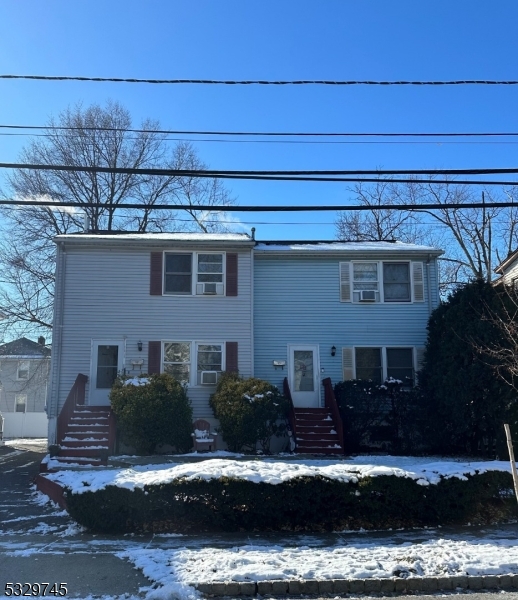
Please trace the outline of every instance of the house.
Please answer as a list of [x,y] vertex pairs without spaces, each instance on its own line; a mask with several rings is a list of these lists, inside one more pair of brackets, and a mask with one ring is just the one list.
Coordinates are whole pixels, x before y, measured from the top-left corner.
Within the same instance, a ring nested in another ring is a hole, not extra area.
[[496,284],[503,283],[507,285],[511,285],[514,289],[518,289],[518,250],[513,251],[493,270],[499,275],[499,279],[495,281]]
[[371,379],[380,383],[391,377],[413,385],[423,352],[427,334],[426,327],[430,313],[439,303],[437,258],[442,252],[434,248],[396,242],[280,242],[257,243],[254,252],[254,374],[279,386],[287,379],[295,410],[292,417],[299,448],[314,451],[325,452],[318,440],[340,445],[340,441],[322,428],[332,412],[329,384],[350,379]]
[[[86,454],[75,450],[90,445],[111,447],[114,433],[109,431],[109,391],[117,373],[135,375],[167,371],[188,385],[194,416],[216,424],[208,403],[222,370],[238,371],[246,377],[253,373],[252,355],[252,253],[255,242],[246,234],[180,234],[122,234],[104,235],[82,234],[56,236],[57,260],[52,371],[49,405],[49,441],[64,446],[69,457]],[[89,407],[74,416],[76,404]]]
[[32,437],[46,437],[48,432],[47,415],[45,411],[47,398],[47,389],[50,367],[50,349],[46,347],[44,338],[40,337],[37,343],[22,336],[22,338],[0,345],[0,412],[4,418],[3,438]]
[[[176,234],[78,234],[57,236],[57,266],[52,373],[49,404],[49,440],[60,445],[71,459],[85,449],[86,442],[111,448],[114,434],[110,428],[109,391],[116,375],[169,372],[188,385],[195,419],[202,418],[217,426],[208,402],[222,371],[238,371],[241,375],[261,377],[284,389],[293,398],[290,419],[301,449],[326,453],[343,449],[331,382],[363,377],[381,380],[394,376],[413,383],[425,337],[428,315],[439,302],[436,261],[441,252],[433,248],[394,242],[350,243],[328,242],[258,242],[244,234]],[[324,448],[314,442],[325,440]]]

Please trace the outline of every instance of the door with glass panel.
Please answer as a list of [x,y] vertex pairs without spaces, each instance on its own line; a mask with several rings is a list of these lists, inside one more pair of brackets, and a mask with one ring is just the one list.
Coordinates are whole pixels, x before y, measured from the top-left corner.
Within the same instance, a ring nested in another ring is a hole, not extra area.
[[114,382],[118,374],[122,372],[124,361],[124,343],[121,341],[103,341],[92,341],[92,351],[90,381],[89,392],[89,404],[93,406],[110,406],[109,393]]
[[289,384],[294,406],[301,408],[318,408],[320,405],[320,393],[319,358],[318,345],[289,345]]

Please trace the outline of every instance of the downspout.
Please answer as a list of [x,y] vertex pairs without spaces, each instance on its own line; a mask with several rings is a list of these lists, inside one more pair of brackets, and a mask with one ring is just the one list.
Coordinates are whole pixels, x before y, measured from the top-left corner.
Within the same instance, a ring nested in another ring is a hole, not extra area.
[[[254,330],[254,298],[255,292],[254,269],[254,260],[255,256],[254,247],[253,246],[250,251],[250,282],[251,280],[250,289],[250,354],[251,366],[250,373],[251,377],[254,377],[255,367],[255,356],[254,349],[255,351]],[[252,238],[255,242],[255,228],[252,228]]]
[[56,274],[59,285],[56,289],[58,297],[54,307],[54,313],[52,357],[50,402],[49,413],[49,443],[55,443],[56,439],[57,420],[58,414],[61,377],[62,334],[63,330],[63,316],[66,264],[66,254],[64,242],[59,242],[58,247],[58,257]]
[[431,285],[431,281],[430,268],[431,258],[430,254],[428,254],[426,266],[427,280],[427,289],[428,303],[428,307],[429,315],[431,314],[432,310],[432,306]]

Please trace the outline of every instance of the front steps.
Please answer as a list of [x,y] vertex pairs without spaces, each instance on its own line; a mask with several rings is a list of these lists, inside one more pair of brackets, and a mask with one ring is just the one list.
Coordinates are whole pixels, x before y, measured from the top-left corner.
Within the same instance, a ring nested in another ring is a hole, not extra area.
[[311,454],[326,455],[335,454],[344,455],[344,448],[340,443],[336,427],[330,412],[327,408],[294,408],[295,415],[296,447],[295,452],[299,454]]
[[99,466],[106,465],[109,450],[110,428],[110,406],[88,406],[77,406],[69,420],[65,435],[59,446],[59,454],[52,459],[64,465],[90,465]]

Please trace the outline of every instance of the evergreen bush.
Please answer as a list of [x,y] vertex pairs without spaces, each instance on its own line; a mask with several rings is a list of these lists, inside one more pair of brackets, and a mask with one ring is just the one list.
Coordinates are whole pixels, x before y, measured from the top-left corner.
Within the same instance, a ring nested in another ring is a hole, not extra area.
[[420,386],[422,390],[421,407],[424,439],[432,452],[443,454],[501,456],[507,455],[503,423],[509,422],[516,438],[517,434],[518,410],[515,390],[498,377],[495,359],[480,351],[495,344],[505,348],[507,343],[492,317],[497,314],[505,318],[502,307],[509,297],[505,290],[482,281],[475,281],[457,290],[431,314],[428,326],[428,336],[422,369],[419,375]]
[[371,450],[376,448],[396,454],[415,452],[421,448],[421,439],[419,435],[420,409],[420,391],[416,388],[406,389],[401,381],[393,379],[387,380],[381,385],[370,381],[357,379],[338,382],[333,388],[340,409],[344,430],[345,453],[352,453]]
[[121,377],[116,380],[110,394],[111,406],[117,418],[118,427],[124,443],[135,448],[137,452],[150,454],[160,445],[169,445],[179,452],[188,451],[192,446],[192,409],[184,386],[166,372],[131,380]]
[[109,533],[138,532],[251,531],[328,531],[344,529],[390,529],[446,525],[487,524],[516,519],[518,513],[512,489],[512,478],[509,472],[490,471],[459,478],[442,478],[437,484],[421,485],[412,479],[391,475],[341,481],[322,477],[301,477],[274,484],[227,478],[213,479],[179,479],[163,484],[149,485],[133,490],[112,486],[93,492],[76,493],[66,492],[67,507],[71,517],[90,530]]
[[288,410],[288,402],[275,386],[266,381],[255,378],[243,378],[235,373],[223,373],[217,385],[216,392],[210,397],[210,404],[215,416],[219,420],[221,433],[230,451],[237,452],[243,451],[250,452],[256,451],[257,444],[264,453],[269,453],[271,438],[283,434],[286,428],[284,420]]

